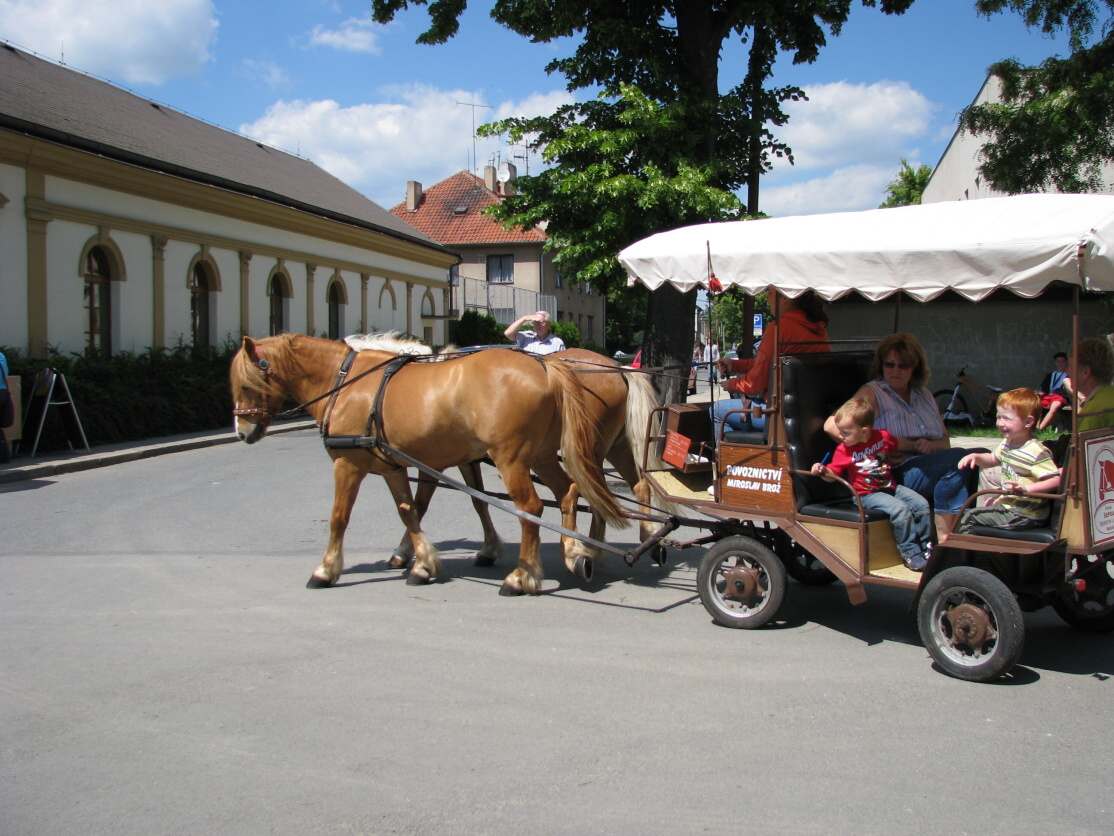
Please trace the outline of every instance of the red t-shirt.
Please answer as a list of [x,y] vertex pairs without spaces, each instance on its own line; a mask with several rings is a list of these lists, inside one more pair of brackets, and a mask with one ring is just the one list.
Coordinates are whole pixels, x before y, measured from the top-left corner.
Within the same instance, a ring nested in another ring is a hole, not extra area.
[[840,443],[835,449],[829,468],[837,474],[848,480],[856,493],[861,495],[883,491],[890,493],[895,492],[896,486],[889,455],[897,450],[897,441],[887,430],[874,430],[868,441],[862,444],[850,446]]

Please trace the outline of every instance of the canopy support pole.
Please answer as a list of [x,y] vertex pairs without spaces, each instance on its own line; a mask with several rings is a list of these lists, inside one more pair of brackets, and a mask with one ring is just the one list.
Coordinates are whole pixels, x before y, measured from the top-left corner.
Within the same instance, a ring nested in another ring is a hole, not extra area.
[[899,291],[894,294],[895,302],[893,328],[893,333],[897,334],[900,330],[900,323],[901,305],[902,293]]

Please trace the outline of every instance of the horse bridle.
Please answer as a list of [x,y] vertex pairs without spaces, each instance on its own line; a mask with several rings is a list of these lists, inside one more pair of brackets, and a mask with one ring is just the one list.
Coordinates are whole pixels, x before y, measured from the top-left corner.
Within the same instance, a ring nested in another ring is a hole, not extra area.
[[[259,417],[264,419],[268,419],[274,415],[272,411],[263,407],[241,407],[234,404],[233,414],[234,418],[245,417]],[[261,372],[266,380],[271,375],[270,363],[264,358],[254,358],[253,363]]]

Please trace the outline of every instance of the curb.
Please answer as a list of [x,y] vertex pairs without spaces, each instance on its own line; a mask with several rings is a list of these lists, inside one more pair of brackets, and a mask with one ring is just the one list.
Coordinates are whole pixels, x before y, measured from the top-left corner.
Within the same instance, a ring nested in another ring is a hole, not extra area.
[[[0,484],[81,471],[168,454],[239,441],[230,429],[223,432],[200,436],[154,439],[120,449],[95,450],[85,453],[73,453],[71,457],[0,468]],[[283,433],[317,427],[313,420],[295,420],[269,427],[268,434]]]

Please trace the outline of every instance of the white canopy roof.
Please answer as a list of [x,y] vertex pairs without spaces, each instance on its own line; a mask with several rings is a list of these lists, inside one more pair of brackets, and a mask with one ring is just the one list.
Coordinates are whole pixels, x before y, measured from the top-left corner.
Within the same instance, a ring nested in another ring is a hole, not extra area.
[[[695,225],[653,235],[624,249],[618,257],[631,279],[654,289],[668,282],[682,292],[708,285],[710,249],[711,271],[725,287],[736,285],[753,294],[772,284],[791,298],[810,288],[829,301],[855,291],[874,301],[902,291],[923,302],[951,289],[975,301],[1002,287],[1024,297],[1038,296],[1050,282],[1061,281],[1091,290],[1114,291],[1114,195],[1036,194],[853,212]],[[1079,244],[1086,245],[1081,284],[1077,259]]]

